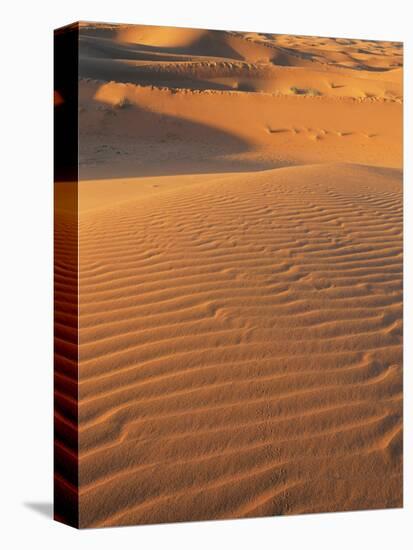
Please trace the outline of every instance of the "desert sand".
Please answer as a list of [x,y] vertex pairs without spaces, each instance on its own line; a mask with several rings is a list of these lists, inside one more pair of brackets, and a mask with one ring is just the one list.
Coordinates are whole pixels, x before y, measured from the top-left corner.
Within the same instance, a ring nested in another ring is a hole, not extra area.
[[[79,499],[79,525],[85,527],[353,510],[402,506],[402,51],[400,43],[170,28],[82,23],[80,32],[78,237],[79,245],[79,343],[72,324],[76,311],[64,311],[65,293],[72,292],[76,266],[65,264],[65,247],[73,241],[62,204],[56,256],[58,359],[61,367],[56,377],[58,454],[63,462],[77,461],[77,437],[79,457],[79,492],[73,479],[58,478],[68,495]],[[79,352],[78,396],[71,370]]]

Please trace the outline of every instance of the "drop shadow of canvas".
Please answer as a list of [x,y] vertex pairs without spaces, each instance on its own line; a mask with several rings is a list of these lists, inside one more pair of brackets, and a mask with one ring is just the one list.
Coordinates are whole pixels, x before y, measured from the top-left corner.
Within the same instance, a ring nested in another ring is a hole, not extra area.
[[24,502],[23,505],[27,508],[41,515],[50,519],[53,519],[53,503],[51,502]]

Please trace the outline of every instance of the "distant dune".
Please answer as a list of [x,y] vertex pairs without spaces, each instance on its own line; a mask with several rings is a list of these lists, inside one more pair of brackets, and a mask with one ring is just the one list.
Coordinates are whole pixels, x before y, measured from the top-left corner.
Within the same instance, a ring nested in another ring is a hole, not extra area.
[[317,162],[347,162],[400,167],[402,160],[402,67],[402,51],[399,44],[337,39],[261,35],[174,28],[134,26],[98,28],[85,26],[80,38],[80,91],[81,173],[84,178],[127,176],[158,174],[251,170]]
[[[82,23],[80,45],[79,117],[80,149],[79,217],[79,483],[80,525],[86,527],[396,507],[402,506],[402,49],[399,43],[204,30]],[[74,312],[65,312],[64,293],[73,290],[73,268],[64,267],[67,227],[64,204],[60,205],[62,238],[57,242],[57,313],[59,370],[56,385],[60,404],[57,435],[63,462],[73,460],[70,441],[76,429],[73,412],[77,405],[69,375],[76,349],[70,325]],[[76,491],[71,479],[60,480],[70,493]]]

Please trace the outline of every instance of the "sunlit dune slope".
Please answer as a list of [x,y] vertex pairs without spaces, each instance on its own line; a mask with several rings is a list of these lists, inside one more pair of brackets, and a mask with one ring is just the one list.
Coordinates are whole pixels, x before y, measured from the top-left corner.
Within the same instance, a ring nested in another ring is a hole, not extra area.
[[227,165],[232,170],[318,162],[351,162],[399,167],[402,159],[402,107],[399,103],[382,100],[328,97],[288,96],[259,93],[181,91],[174,93],[167,89],[153,89],[130,84],[89,82],[82,81],[80,95],[82,102],[80,117],[82,142],[81,153],[81,172],[86,178],[127,175],[160,171],[220,171]]
[[129,198],[117,195],[121,181],[105,181],[103,200],[97,182],[82,182],[78,197],[85,210],[80,213],[80,479],[81,525],[90,526],[383,507],[400,505],[401,376],[401,184],[399,171],[351,165],[299,166],[257,173],[196,176],[188,186],[168,177],[129,181]]

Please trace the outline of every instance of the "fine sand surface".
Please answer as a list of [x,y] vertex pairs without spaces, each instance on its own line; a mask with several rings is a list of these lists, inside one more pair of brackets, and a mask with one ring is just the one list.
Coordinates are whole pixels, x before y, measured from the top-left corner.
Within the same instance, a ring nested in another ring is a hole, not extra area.
[[[146,27],[82,24],[80,45],[79,322],[79,399],[76,403],[70,371],[77,352],[70,312],[64,313],[64,292],[73,292],[73,266],[64,266],[65,249],[72,240],[64,204],[58,222],[63,230],[57,244],[57,354],[62,366],[56,378],[59,457],[74,461],[75,406],[79,416],[79,482],[80,526],[89,527],[394,507],[402,506],[402,49],[399,43]],[[60,479],[68,495],[77,493],[72,480]]]

